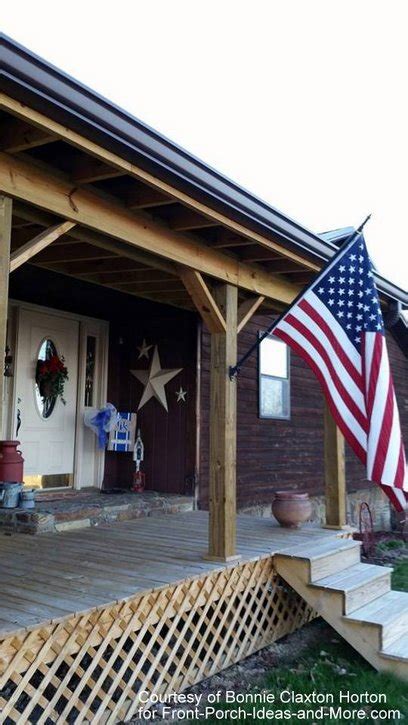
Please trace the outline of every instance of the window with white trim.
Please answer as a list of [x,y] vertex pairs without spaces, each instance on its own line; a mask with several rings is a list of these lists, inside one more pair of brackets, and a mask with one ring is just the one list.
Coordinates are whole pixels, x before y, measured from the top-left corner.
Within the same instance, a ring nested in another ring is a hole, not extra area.
[[290,352],[288,346],[282,341],[270,334],[261,342],[258,348],[259,394],[259,418],[290,419]]

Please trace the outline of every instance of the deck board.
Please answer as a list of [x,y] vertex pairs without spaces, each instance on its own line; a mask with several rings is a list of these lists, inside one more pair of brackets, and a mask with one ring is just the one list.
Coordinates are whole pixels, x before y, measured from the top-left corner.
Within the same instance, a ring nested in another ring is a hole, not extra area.
[[[208,531],[208,516],[206,512],[197,511],[140,519],[83,530],[72,530],[57,534],[44,534],[35,538],[22,534],[0,537],[0,573],[2,597],[0,603],[0,636],[10,636],[11,632],[61,620],[73,614],[125,599],[138,593],[151,591],[214,571],[222,569],[230,565],[205,560]],[[276,526],[271,519],[239,515],[237,523],[237,549],[242,562],[257,560],[308,542],[318,545],[335,536],[333,532],[313,527],[296,530],[283,529]]]

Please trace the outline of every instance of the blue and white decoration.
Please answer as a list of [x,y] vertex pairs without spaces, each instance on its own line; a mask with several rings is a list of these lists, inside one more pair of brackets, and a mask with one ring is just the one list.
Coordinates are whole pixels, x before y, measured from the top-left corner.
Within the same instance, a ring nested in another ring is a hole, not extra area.
[[97,408],[92,408],[86,411],[84,415],[84,423],[87,427],[91,428],[97,437],[98,441],[98,447],[101,449],[105,449],[108,441],[108,435],[116,426],[118,418],[118,413],[115,407],[111,403],[107,403],[105,407],[99,409]]
[[135,442],[136,420],[137,417],[135,413],[129,412],[118,412],[116,425],[110,433],[109,437],[108,450],[120,452],[133,452]]

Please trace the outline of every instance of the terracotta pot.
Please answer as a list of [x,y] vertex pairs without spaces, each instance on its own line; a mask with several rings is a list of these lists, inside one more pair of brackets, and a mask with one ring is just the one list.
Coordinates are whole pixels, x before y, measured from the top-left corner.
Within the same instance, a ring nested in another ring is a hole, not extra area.
[[4,440],[0,442],[0,482],[14,482],[19,483],[23,481],[23,468],[24,460],[20,451],[17,450],[17,446],[21,444],[19,441]]
[[281,491],[275,493],[275,497],[272,504],[272,513],[282,527],[297,528],[303,523],[310,520],[312,512],[312,505],[307,492],[301,492]]

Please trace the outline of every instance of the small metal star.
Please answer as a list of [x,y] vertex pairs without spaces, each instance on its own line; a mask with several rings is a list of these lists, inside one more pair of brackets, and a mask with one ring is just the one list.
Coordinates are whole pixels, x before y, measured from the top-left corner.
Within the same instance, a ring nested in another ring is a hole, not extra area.
[[151,349],[152,345],[147,345],[145,339],[143,339],[142,345],[137,347],[138,351],[139,349],[139,354],[138,359],[145,357],[149,360],[149,350]]
[[181,385],[180,386],[179,390],[175,393],[177,397],[177,402],[186,402],[186,398],[187,392],[185,389],[184,391]]

